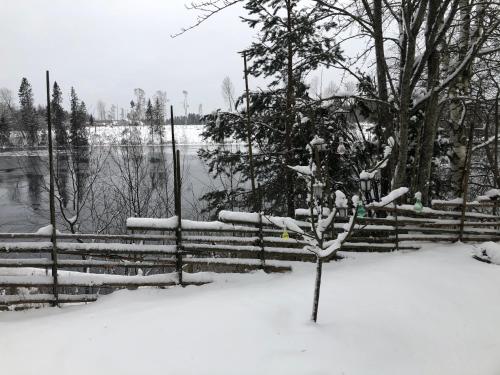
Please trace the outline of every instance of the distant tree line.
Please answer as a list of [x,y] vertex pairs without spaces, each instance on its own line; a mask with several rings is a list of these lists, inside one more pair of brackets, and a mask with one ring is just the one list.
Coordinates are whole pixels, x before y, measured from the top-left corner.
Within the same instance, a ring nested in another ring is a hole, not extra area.
[[[47,138],[47,118],[46,107],[39,105],[35,107],[32,87],[27,78],[23,78],[18,92],[18,107],[16,104],[12,92],[4,87],[0,90],[0,146],[11,146],[13,142],[18,146],[36,147],[46,144]],[[88,136],[86,130],[86,126],[93,121],[93,117],[88,115],[85,103],[79,99],[74,88],[70,89],[70,110],[66,111],[63,107],[63,95],[58,83],[54,82],[52,90],[51,105],[52,109],[51,113],[55,136],[55,146],[60,148],[88,146]],[[11,137],[13,132],[17,133],[15,137]]]

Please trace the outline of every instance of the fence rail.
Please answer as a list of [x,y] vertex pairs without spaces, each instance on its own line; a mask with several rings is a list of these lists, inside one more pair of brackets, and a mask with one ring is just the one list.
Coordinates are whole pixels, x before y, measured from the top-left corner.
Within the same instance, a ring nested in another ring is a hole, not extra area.
[[[57,233],[57,260],[52,259],[53,244],[49,233],[0,233],[0,281],[0,290],[5,292],[0,297],[0,306],[48,303],[57,304],[95,301],[100,293],[106,293],[117,288],[136,288],[146,286],[167,287],[175,285],[201,285],[211,281],[214,276],[209,272],[245,272],[259,270],[270,272],[290,272],[292,262],[314,262],[317,257],[303,248],[308,243],[292,230],[289,238],[281,238],[283,226],[295,224],[299,230],[307,230],[311,225],[305,220],[268,217],[261,214],[221,214],[222,221],[200,222],[176,218],[160,219],[130,218],[127,223],[128,234],[81,234]],[[419,241],[500,241],[500,216],[494,214],[498,204],[476,202],[466,203],[467,212],[453,210],[463,208],[463,203],[440,201],[418,213],[411,206],[391,204],[385,206],[367,205],[368,216],[356,219],[351,235],[342,246],[341,251],[371,252],[384,252],[398,250],[414,251],[419,249]],[[344,230],[349,217],[336,217],[330,236],[331,239]],[[51,273],[54,266],[58,273],[56,285]]]

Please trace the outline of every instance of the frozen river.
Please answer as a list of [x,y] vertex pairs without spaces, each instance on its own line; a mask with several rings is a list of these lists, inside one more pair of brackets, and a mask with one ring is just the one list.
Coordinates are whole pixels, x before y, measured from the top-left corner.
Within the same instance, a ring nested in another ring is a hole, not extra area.
[[[31,232],[49,223],[48,204],[48,193],[47,152],[42,150],[32,154],[24,152],[0,152],[0,232]],[[210,177],[207,168],[197,155],[198,150],[203,146],[199,138],[202,126],[189,126],[177,132],[182,162],[182,187],[183,217],[194,219],[201,218],[200,213],[203,203],[198,199],[213,188],[217,181]],[[124,173],[124,155],[131,152],[131,146],[118,145],[110,145],[120,130],[98,129],[89,135],[95,139],[97,135],[102,144],[91,146],[91,164],[83,165],[82,172],[87,174],[86,182],[98,167],[100,174],[97,179],[95,191],[100,194],[112,184],[119,184]],[[172,187],[172,175],[171,171],[172,151],[171,143],[161,147],[152,145],[134,146],[133,151],[142,157],[137,173],[140,178],[148,179],[156,173],[156,179],[161,185],[164,181]],[[68,195],[68,216],[71,210],[71,192],[78,183],[78,176],[74,171],[58,168],[59,182],[64,181],[64,188],[57,194]],[[141,192],[150,205],[161,205],[165,202],[152,199],[146,186]],[[89,197],[79,197],[89,207]],[[98,205],[106,204],[107,197],[100,201],[96,199]],[[142,207],[143,212],[157,212],[147,207]],[[107,155],[104,157],[95,157],[96,154]],[[88,227],[80,230],[91,230],[94,228]],[[169,205],[174,206],[171,199]]]
[[[42,154],[29,156],[24,154],[0,154],[0,232],[14,231],[18,232],[25,231],[30,232],[49,222],[48,209],[48,196],[47,192],[48,176],[46,172],[47,155]],[[191,212],[190,207],[191,200],[200,198],[212,186],[213,181],[203,163],[196,154],[199,146],[180,146],[183,175],[183,196],[184,205],[183,212],[186,217],[196,218],[195,212]],[[166,162],[170,165],[172,152],[171,146],[164,146]],[[119,172],[110,159],[107,167],[114,173]],[[145,146],[144,151],[147,155],[149,147]]]

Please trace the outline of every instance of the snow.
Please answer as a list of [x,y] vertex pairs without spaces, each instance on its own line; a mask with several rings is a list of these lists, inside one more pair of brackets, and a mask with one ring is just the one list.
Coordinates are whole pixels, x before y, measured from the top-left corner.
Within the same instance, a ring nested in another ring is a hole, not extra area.
[[486,242],[482,244],[477,246],[474,252],[474,254],[482,259],[487,260],[496,265],[500,265],[500,244],[492,242]]
[[[48,236],[52,235],[52,225],[50,224],[39,228],[35,233],[36,234],[44,236]],[[63,234],[58,230],[56,229],[56,234]]]
[[479,196],[475,199],[480,202],[481,201],[486,201],[498,199],[500,196],[500,189],[490,189],[483,194],[485,195]]
[[[440,215],[451,216],[461,216],[460,212],[440,210],[436,210],[429,207],[423,207],[422,212],[427,213]],[[466,212],[465,216],[469,218],[492,219],[497,219],[499,216],[487,214],[475,212]],[[405,210],[409,210],[414,211],[414,205],[401,204],[403,205],[398,205],[398,209]]]
[[[131,283],[136,283],[146,285],[160,283],[173,283],[177,282],[177,274],[159,274],[147,276],[129,276],[106,274],[93,274],[67,271],[65,272],[58,272],[58,281],[59,285],[99,286],[112,284],[117,285]],[[18,275],[10,276],[0,275],[0,282],[5,285],[17,285],[21,284],[26,285],[45,285],[49,286],[53,284],[53,279],[49,271],[48,275],[36,275],[22,276]],[[5,273],[0,268],[0,274]]]
[[123,290],[104,297],[92,304],[14,312],[0,312],[0,348],[2,373],[19,375],[38,374],[173,374],[177,375],[194,374],[271,374],[428,375],[494,375],[500,372],[500,293],[500,268],[474,260],[471,256],[472,246],[461,244],[448,245],[426,245],[420,251],[383,254],[346,254],[343,261],[324,264],[318,324],[310,323],[315,264],[304,264],[292,273],[276,275],[259,272],[243,275],[232,275],[201,287],[190,286],[183,288]]
[[363,180],[368,179],[373,179],[375,177],[376,173],[376,171],[372,172],[368,172],[364,170],[360,173],[359,178],[359,179]]
[[[178,216],[173,216],[169,218],[128,218],[126,224],[128,228],[164,230],[172,230],[177,228],[178,222]],[[183,230],[196,231],[196,230],[205,231],[211,231],[209,230],[217,231],[228,230],[251,231],[255,228],[250,228],[242,226],[237,226],[217,221],[207,222],[182,219],[181,224]]]
[[406,194],[409,190],[407,187],[401,187],[392,191],[386,196],[382,197],[379,202],[374,202],[369,205],[369,206],[376,207],[381,207],[385,206]]
[[[175,253],[176,249],[175,245],[128,244],[116,243],[84,243],[62,242],[57,242],[58,249],[64,250],[70,252],[86,251],[112,253],[137,252],[167,254]],[[52,242],[0,242],[0,248],[6,252],[49,252],[52,248]]]
[[265,225],[273,225],[278,227],[282,229],[288,229],[294,232],[299,233],[303,233],[303,229],[300,227],[310,227],[309,223],[303,221],[299,221],[292,218],[286,217],[282,217],[266,215],[262,214],[262,215],[260,220],[258,213],[236,212],[223,210],[219,212],[219,220],[223,221],[232,222],[246,223],[251,224],[259,224],[259,221],[262,219],[262,223]]
[[325,140],[322,138],[316,135],[314,137],[309,143],[311,146],[321,145],[325,144]]
[[49,225],[40,228],[34,233],[38,234],[43,235],[52,235],[52,226],[50,223]]
[[315,172],[316,168],[315,165],[309,166],[310,165],[305,166],[298,165],[294,166],[287,166],[298,173],[302,175],[309,176],[313,176]]
[[[117,126],[104,126],[88,127],[89,138],[91,145],[104,144],[121,144],[122,138],[128,138],[127,134],[131,133],[138,138],[144,143],[149,143],[151,139],[151,128],[148,126],[144,126],[119,125]],[[175,125],[175,133],[176,141],[180,144],[198,145],[207,143],[202,137],[201,135],[204,129],[204,125]],[[163,141],[165,143],[171,142],[171,125],[166,125],[162,127]],[[157,134],[154,138],[154,143],[158,144],[160,140]]]
[[348,201],[345,194],[341,191],[340,190],[336,190],[335,193],[335,207],[338,208],[347,208],[348,206]]
[[435,199],[431,201],[431,205],[448,204],[463,204],[463,198],[453,198],[455,199],[445,200],[439,200]]

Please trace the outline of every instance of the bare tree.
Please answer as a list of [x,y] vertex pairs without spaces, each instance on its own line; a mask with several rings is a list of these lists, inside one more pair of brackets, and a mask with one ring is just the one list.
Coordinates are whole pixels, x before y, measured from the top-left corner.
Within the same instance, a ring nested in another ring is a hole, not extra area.
[[222,83],[221,87],[222,95],[228,107],[229,112],[232,112],[234,107],[234,86],[231,80],[227,75],[223,80]]
[[12,91],[7,88],[1,88],[0,91],[0,110],[3,112],[8,110],[9,111],[15,109],[15,100],[14,102]]
[[188,111],[189,107],[188,100],[188,92],[185,90],[182,91],[182,92],[184,96],[183,106],[185,115],[185,125],[187,125],[188,117]]
[[97,103],[97,112],[99,120],[103,121],[107,119],[106,104],[101,100],[100,99]]
[[111,121],[117,119],[117,106],[113,104],[111,106],[107,115],[107,119]]
[[137,121],[141,121],[145,119],[146,104],[145,93],[143,89],[139,88],[135,88],[134,90],[135,100],[135,109]]

